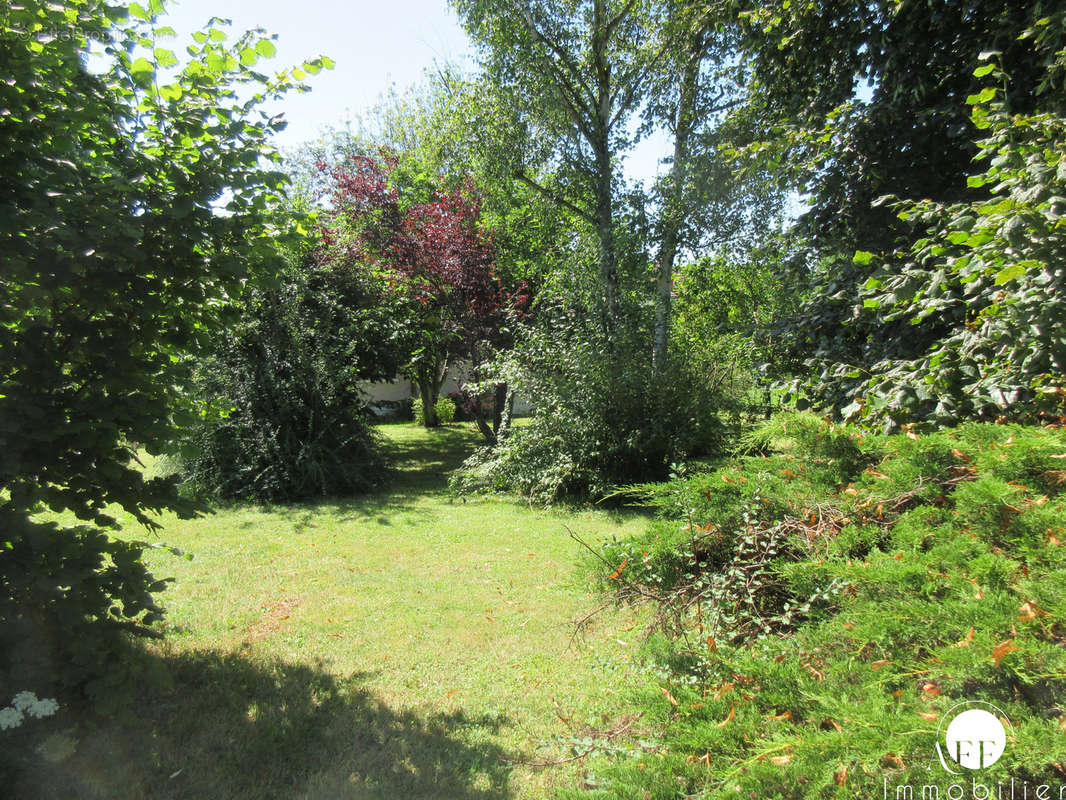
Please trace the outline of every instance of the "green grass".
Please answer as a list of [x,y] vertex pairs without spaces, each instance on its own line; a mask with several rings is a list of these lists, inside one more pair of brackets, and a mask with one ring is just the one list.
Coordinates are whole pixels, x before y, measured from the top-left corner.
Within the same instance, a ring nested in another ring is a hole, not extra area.
[[606,611],[595,618],[587,634],[572,641],[573,621],[602,603],[579,564],[582,549],[567,533],[566,526],[588,541],[636,535],[646,519],[600,510],[543,511],[501,498],[453,498],[446,491],[447,476],[479,442],[473,427],[461,424],[434,431],[398,424],[382,426],[397,471],[389,491],[372,497],[297,506],[234,506],[193,522],[167,518],[160,540],[194,555],[190,562],[153,550],[149,563],[156,575],[176,578],[162,598],[168,610],[165,640],[152,646],[145,666],[166,676],[141,698],[136,717],[81,739],[78,754],[64,762],[70,780],[87,794],[151,797],[535,798],[578,779],[582,761],[546,769],[523,764],[568,756],[560,741],[590,724],[607,725],[619,709],[638,629],[630,612]]

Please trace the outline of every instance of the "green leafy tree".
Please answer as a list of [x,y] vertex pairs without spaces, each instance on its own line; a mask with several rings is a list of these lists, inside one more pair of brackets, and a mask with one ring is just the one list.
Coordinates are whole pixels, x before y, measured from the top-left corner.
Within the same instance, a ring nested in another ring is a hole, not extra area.
[[513,300],[510,312],[482,331],[482,337],[468,340],[460,356],[464,361],[452,376],[459,381],[462,406],[475,420],[489,444],[505,436],[505,415],[513,406],[514,394],[492,366],[512,349],[523,328],[533,322],[529,306],[552,272],[568,264],[572,224],[551,199],[514,177],[526,147],[527,126],[501,90],[484,76],[465,76],[453,67],[442,65],[421,84],[402,95],[395,93],[373,111],[363,137],[403,155],[395,173],[405,184],[418,181],[446,189],[475,190],[480,200],[481,227],[492,232],[493,271],[503,291]]
[[[0,84],[0,137],[6,157],[0,178],[0,452],[0,632],[5,669],[33,669],[42,660],[65,652],[70,681],[103,674],[109,650],[91,631],[154,621],[161,613],[151,594],[162,588],[139,560],[144,544],[111,538],[105,531],[118,526],[107,505],[115,504],[152,529],[151,511],[195,512],[176,492],[173,480],[145,479],[134,461],[137,446],[156,454],[174,440],[196,356],[254,270],[270,268],[276,257],[275,210],[287,180],[268,141],[283,122],[261,110],[262,103],[294,87],[295,70],[269,77],[254,68],[276,49],[270,38],[255,30],[231,41],[217,20],[196,35],[185,64],[164,44],[173,31],[157,25],[161,2],[120,8],[89,0],[48,3],[31,1],[0,7],[5,81]],[[41,509],[71,512],[87,524],[65,529],[30,518]],[[87,67],[90,40],[103,43],[102,53]],[[325,59],[304,65],[309,72],[329,65]]]
[[740,403],[734,410],[753,410],[757,404],[767,416],[774,408],[772,383],[789,374],[794,365],[776,332],[777,325],[792,312],[801,298],[797,290],[798,278],[785,272],[793,263],[790,252],[795,245],[788,236],[777,236],[742,249],[709,255],[682,266],[678,272],[675,289],[675,324],[671,334],[672,357],[688,364],[690,369],[708,382],[728,381],[732,387],[728,395]]
[[[515,159],[513,177],[550,199],[594,233],[598,282],[595,310],[606,333],[616,329],[624,313],[619,273],[620,247],[616,230],[620,208],[616,157],[629,138],[625,128],[640,105],[650,68],[638,44],[650,38],[645,3],[592,0],[577,5],[549,1],[516,5],[496,0],[461,0],[455,4],[472,36],[484,47],[486,72],[519,114],[530,140]],[[554,165],[548,181],[534,172],[544,162]]]
[[647,55],[650,71],[644,98],[642,134],[663,133],[673,145],[663,173],[654,181],[646,201],[651,210],[650,249],[654,251],[655,286],[654,368],[663,368],[668,360],[675,275],[679,261],[698,253],[748,250],[780,228],[784,204],[778,178],[765,159],[737,160],[738,145],[749,142],[754,126],[744,102],[750,93],[750,69],[738,56],[739,30],[733,10],[726,4],[695,5],[683,2],[658,2],[656,43]]
[[[528,135],[526,143],[511,148],[511,177],[550,200],[595,242],[598,286],[590,299],[611,344],[616,329],[631,322],[634,276],[639,287],[647,260],[654,261],[656,318],[648,352],[654,366],[665,366],[669,336],[671,287],[677,259],[687,252],[712,244],[722,248],[736,233],[737,219],[762,215],[780,208],[779,191],[768,191],[763,175],[750,172],[737,182],[724,145],[742,139],[747,119],[729,114],[745,98],[748,71],[736,56],[738,28],[733,10],[723,3],[700,6],[669,0],[634,2],[532,3],[516,6],[491,0],[465,0],[455,3],[473,37],[482,45],[484,74],[512,111],[514,123]],[[618,170],[623,157],[640,139],[653,133],[663,135],[672,146],[667,168],[648,193],[628,189]]]
[[[1066,411],[1066,339],[1061,322],[1066,316],[1066,111],[1061,95],[1049,100],[1052,109],[1039,113],[1011,114],[1006,75],[997,65],[998,56],[992,54],[974,73],[990,83],[970,98],[973,125],[983,134],[976,163],[986,168],[969,176],[967,183],[980,198],[968,203],[902,202],[893,204],[899,216],[929,231],[910,248],[881,259],[860,251],[855,258],[877,268],[864,286],[855,318],[869,326],[884,322],[913,329],[934,321],[943,333],[912,359],[886,358],[872,364],[835,364],[831,369],[832,380],[855,398],[844,413],[882,418],[889,427],[916,421],[943,425],[974,418],[1036,421],[1060,418]],[[1041,86],[1061,87],[1066,71],[1064,14],[1041,19],[1027,36],[1038,50],[1051,51],[1051,67]]]
[[[483,453],[471,463],[466,487],[512,488],[545,500],[566,492],[602,494],[614,483],[665,477],[674,459],[715,449],[724,430],[716,414],[724,400],[721,381],[700,379],[690,363],[669,364],[671,303],[676,262],[703,245],[725,246],[738,219],[753,219],[751,202],[740,213],[726,212],[726,197],[740,197],[722,158],[724,139],[714,137],[744,91],[744,71],[731,55],[736,33],[723,6],[698,7],[678,2],[539,2],[517,5],[486,0],[455,3],[471,35],[482,47],[483,74],[514,112],[528,139],[510,160],[511,179],[553,203],[566,229],[561,240],[567,254],[538,289],[533,326],[521,332],[515,350],[501,359],[501,373],[539,412],[533,425],[513,433],[496,454]],[[663,133],[674,146],[669,168],[650,191],[626,183],[619,166],[636,141],[652,133]]]
[[875,264],[852,259],[857,250],[878,254],[911,247],[926,231],[875,200],[886,195],[951,204],[978,201],[981,194],[966,183],[977,151],[965,98],[982,90],[985,81],[972,73],[983,51],[1000,51],[1006,80],[1005,97],[1016,114],[1045,109],[1049,95],[1036,92],[1047,58],[1019,35],[1055,4],[1006,0],[990,2],[929,3],[884,1],[822,4],[770,0],[745,11],[745,53],[750,57],[755,81],[752,108],[766,137],[776,137],[777,156],[810,206],[795,229],[807,242],[799,257],[808,270],[809,299],[793,317],[789,333],[795,356],[814,377],[803,383],[811,401],[837,410],[853,402],[850,386],[828,378],[833,363],[870,367],[880,361],[918,359],[932,343],[949,334],[956,320],[932,314],[915,325],[901,318],[854,317],[854,307]]
[[[406,368],[419,387],[425,426],[436,425],[435,406],[450,361],[464,356],[477,366],[479,348],[505,324],[512,301],[494,274],[492,236],[480,226],[480,200],[471,186],[450,191],[428,188],[429,200],[419,202],[428,179],[410,174],[413,161],[384,152],[380,157],[354,155],[338,166],[321,165],[330,177],[332,208],[324,235],[323,257],[333,262],[338,270],[362,270],[375,273],[403,297],[410,312],[411,353]],[[495,432],[486,430],[487,438],[492,439]]]

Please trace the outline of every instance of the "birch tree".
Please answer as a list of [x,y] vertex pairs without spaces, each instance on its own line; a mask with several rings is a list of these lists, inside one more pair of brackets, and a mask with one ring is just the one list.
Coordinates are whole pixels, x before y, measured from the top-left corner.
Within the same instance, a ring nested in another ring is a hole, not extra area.
[[[651,66],[644,50],[651,39],[651,8],[647,0],[586,0],[576,3],[548,0],[515,3],[504,0],[457,0],[456,6],[472,36],[483,46],[486,70],[522,112],[530,134],[523,157],[516,160],[512,177],[548,198],[593,229],[596,241],[602,325],[608,335],[616,328],[621,312],[618,269],[619,255],[615,227],[619,186],[617,154],[629,144],[628,126],[642,102]],[[551,178],[543,178],[530,164],[548,164]]]

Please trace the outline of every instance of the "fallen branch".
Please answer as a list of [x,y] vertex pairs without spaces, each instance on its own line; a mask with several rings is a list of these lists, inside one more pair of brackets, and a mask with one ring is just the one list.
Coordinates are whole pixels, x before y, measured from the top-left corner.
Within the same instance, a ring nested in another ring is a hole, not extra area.
[[586,629],[589,622],[594,616],[610,607],[612,603],[604,603],[592,611],[586,614],[579,619],[573,622],[574,629],[569,640],[568,647],[572,647],[574,640],[578,634]]

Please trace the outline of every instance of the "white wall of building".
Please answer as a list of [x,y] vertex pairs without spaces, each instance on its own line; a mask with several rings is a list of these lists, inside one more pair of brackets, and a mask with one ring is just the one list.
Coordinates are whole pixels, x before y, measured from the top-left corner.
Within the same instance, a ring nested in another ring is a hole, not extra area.
[[[392,404],[413,399],[418,396],[418,390],[413,382],[405,378],[397,378],[388,382],[363,382],[359,385],[369,397],[369,404],[376,413],[383,415],[393,410]],[[449,369],[441,389],[441,396],[446,397],[460,390],[455,378],[463,379],[463,364]],[[520,398],[516,396],[514,409],[516,414],[532,414],[532,407]]]

